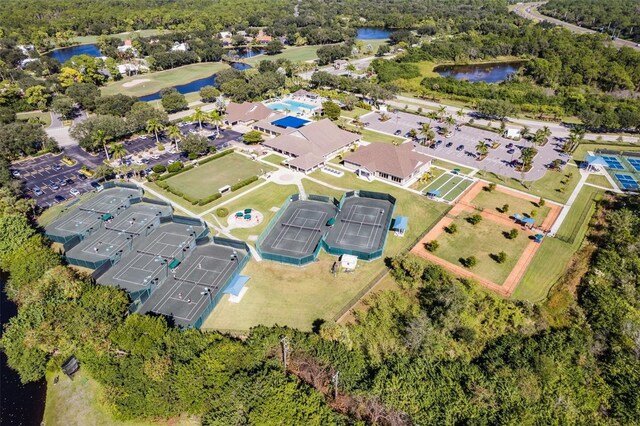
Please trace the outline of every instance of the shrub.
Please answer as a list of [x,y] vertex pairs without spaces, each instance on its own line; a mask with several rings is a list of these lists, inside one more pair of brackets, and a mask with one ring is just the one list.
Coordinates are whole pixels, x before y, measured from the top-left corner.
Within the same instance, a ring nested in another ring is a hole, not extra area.
[[493,192],[495,189],[497,185],[495,183],[491,183],[486,187],[485,187],[488,192]]
[[538,212],[536,211],[538,210],[533,209],[535,210],[533,210],[530,212],[530,216],[531,218],[535,218],[536,217]]
[[156,173],[160,174],[166,172],[167,168],[165,165],[161,164],[157,164],[152,167],[153,172]]
[[158,143],[157,148],[159,151],[163,151],[165,150],[165,146],[163,144],[159,144]]
[[191,160],[195,160],[198,156],[198,154],[194,153],[189,153],[188,155],[188,159]]
[[363,101],[359,101],[356,103],[356,107],[357,107],[370,111],[372,110],[372,106],[369,104]]
[[504,263],[507,259],[507,254],[503,251],[502,251],[498,253],[495,258],[497,262],[498,263],[500,264]]
[[173,173],[180,171],[184,168],[184,164],[182,162],[178,161],[168,165],[167,171],[168,169],[168,172]]
[[477,264],[477,260],[475,256],[468,256],[470,257],[460,259],[461,264],[465,267],[470,268],[476,265]]
[[221,196],[221,194],[220,193],[216,193],[212,195],[211,196],[200,199],[197,203],[199,206],[203,206],[212,202],[220,198]]
[[227,208],[221,207],[223,208],[218,208],[216,211],[216,216],[223,218],[229,215],[229,211]]
[[230,187],[231,191],[235,191],[249,184],[258,180],[258,176],[253,176],[251,177],[246,179],[242,181],[238,182]]
[[263,140],[262,133],[256,130],[252,130],[243,135],[243,142],[247,144],[257,144],[262,142]]
[[434,240],[425,244],[425,248],[430,252],[435,252],[439,247],[439,242],[435,240]]
[[445,232],[446,232],[450,234],[455,234],[457,231],[457,225],[454,223],[453,223],[446,227],[445,228]]
[[509,204],[504,204],[501,209],[500,211],[503,213],[507,213],[508,212],[510,207]]
[[543,207],[545,205],[546,201],[542,198],[540,198],[539,202],[538,200],[538,205],[539,207]]
[[514,228],[515,229],[510,230],[508,234],[509,239],[513,239],[517,238],[518,234],[518,230]]
[[467,221],[471,224],[475,226],[476,225],[482,221],[482,216],[478,214],[475,214],[467,218]]

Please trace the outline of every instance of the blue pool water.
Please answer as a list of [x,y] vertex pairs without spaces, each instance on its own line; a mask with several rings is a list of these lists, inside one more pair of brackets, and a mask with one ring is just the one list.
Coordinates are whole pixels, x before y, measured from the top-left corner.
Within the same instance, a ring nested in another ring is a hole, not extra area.
[[283,111],[287,110],[295,114],[303,113],[303,110],[313,110],[317,106],[293,100],[286,100],[266,105],[271,109],[278,111]]
[[357,31],[356,40],[371,40],[388,39],[392,31],[386,29],[378,28],[364,28],[359,28]]
[[103,55],[96,44],[87,44],[85,45],[81,45],[64,48],[56,49],[46,54],[46,55],[63,63],[70,59],[71,57],[79,55],[88,55],[94,57],[98,57]]
[[[214,86],[216,85],[216,76],[214,73],[213,75],[200,79],[195,80],[185,84],[181,85],[173,86],[179,93],[184,94],[190,93],[198,91],[205,86],[209,85]],[[156,92],[151,94],[139,97],[140,101],[146,102],[160,99],[160,92]],[[249,65],[241,63],[233,63],[232,67],[239,70],[243,70],[251,68]]]

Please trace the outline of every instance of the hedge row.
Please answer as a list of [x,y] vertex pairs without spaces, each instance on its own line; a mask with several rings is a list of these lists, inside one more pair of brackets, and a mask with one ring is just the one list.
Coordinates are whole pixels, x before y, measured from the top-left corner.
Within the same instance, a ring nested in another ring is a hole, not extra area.
[[180,191],[172,187],[167,183],[161,180],[159,180],[155,182],[159,187],[166,190],[171,193],[184,199],[194,205],[198,204],[200,200],[187,195]]
[[221,198],[222,195],[220,193],[216,193],[208,197],[203,198],[198,201],[198,205],[201,206],[203,206],[207,204],[220,198]]
[[254,182],[258,180],[258,176],[253,176],[251,177],[246,179],[242,181],[238,182],[230,187],[231,191],[235,191]]
[[158,177],[158,181],[161,181],[166,180],[177,175],[193,169],[195,167],[192,165],[188,165],[178,171],[165,174]]
[[198,162],[199,165],[202,165],[214,160],[220,158],[229,154],[233,153],[235,151],[232,149],[228,149],[204,159]]

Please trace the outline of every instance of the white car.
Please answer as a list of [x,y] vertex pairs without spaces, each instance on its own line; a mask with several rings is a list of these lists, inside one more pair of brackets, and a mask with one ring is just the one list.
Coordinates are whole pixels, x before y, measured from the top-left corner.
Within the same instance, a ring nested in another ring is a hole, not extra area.
[[20,177],[21,175],[19,171],[18,170],[14,170],[13,172],[12,170],[12,175],[15,177]]
[[153,155],[152,157],[151,155],[151,159],[155,160],[159,160],[161,158],[157,155]]
[[169,160],[167,164],[172,164],[176,161],[172,159],[173,160]]
[[73,187],[70,191],[70,193],[72,196],[76,196],[76,197],[80,195],[80,191],[78,189],[74,188]]

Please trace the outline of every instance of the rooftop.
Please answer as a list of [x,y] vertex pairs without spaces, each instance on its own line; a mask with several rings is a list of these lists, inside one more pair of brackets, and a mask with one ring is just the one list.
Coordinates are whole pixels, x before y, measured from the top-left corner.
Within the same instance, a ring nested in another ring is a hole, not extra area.
[[382,143],[372,143],[366,146],[361,146],[355,152],[348,155],[343,160],[364,167],[370,171],[376,171],[386,173],[400,178],[404,178],[411,175],[417,168],[431,161],[432,157],[416,152],[414,143],[410,142],[398,146]]

